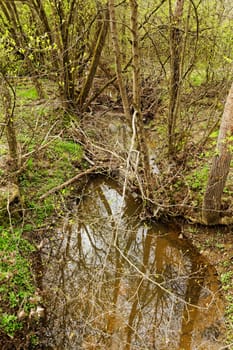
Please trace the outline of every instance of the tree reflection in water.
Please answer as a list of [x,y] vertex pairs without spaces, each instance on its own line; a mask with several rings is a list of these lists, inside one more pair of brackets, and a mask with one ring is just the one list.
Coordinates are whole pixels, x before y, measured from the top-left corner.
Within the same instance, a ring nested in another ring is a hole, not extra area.
[[45,270],[44,287],[47,291],[47,318],[46,345],[58,349],[97,349],[126,350],[205,349],[218,349],[222,325],[223,303],[218,292],[219,287],[214,270],[198,253],[188,240],[180,240],[176,231],[169,226],[158,224],[148,226],[139,221],[140,206],[129,195],[124,201],[115,183],[98,180],[92,182],[79,206],[69,214],[56,234],[56,238],[50,241],[49,246],[44,249],[43,255]]

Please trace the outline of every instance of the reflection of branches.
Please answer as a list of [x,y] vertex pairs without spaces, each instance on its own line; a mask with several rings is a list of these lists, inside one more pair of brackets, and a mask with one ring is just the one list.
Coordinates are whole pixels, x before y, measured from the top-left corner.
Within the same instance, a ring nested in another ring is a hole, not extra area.
[[[180,347],[182,348],[185,344],[189,346],[191,346],[192,337],[192,333],[194,326],[194,322],[197,316],[197,308],[192,305],[198,305],[198,301],[200,297],[200,293],[203,285],[204,283],[204,277],[206,274],[206,266],[205,269],[203,268],[201,276],[197,279],[199,279],[199,283],[195,283],[195,284],[192,283],[192,279],[188,279],[187,284],[186,295],[186,299],[190,298],[189,299],[191,305],[187,304],[183,314],[182,321],[181,336],[180,341]],[[195,274],[196,269],[199,267],[194,259],[192,262],[192,269],[191,271]],[[190,315],[192,315],[192,318],[190,318]]]
[[189,303],[188,301],[178,296],[173,292],[166,288],[160,283],[159,283],[154,279],[153,279],[147,275],[142,271],[134,264],[130,261],[128,257],[117,247],[116,247],[121,255],[128,263],[128,264],[136,270],[138,274],[152,283],[152,285],[154,285],[156,286],[168,295],[176,297],[177,300],[179,301],[195,308],[203,310],[203,309],[207,309],[209,307],[200,307],[197,305]]
[[[185,333],[186,329],[182,323],[182,316],[185,316],[189,323],[191,334],[194,326],[193,311],[207,310],[209,306],[205,304],[197,305],[199,297],[204,281],[203,277],[206,273],[205,267],[201,263],[191,252],[186,256],[188,245],[174,239],[172,235],[156,235],[152,229],[145,226],[139,226],[135,218],[130,221],[131,215],[137,208],[132,205],[129,211],[127,201],[120,222],[118,207],[123,205],[111,186],[102,186],[100,182],[96,182],[80,204],[77,213],[78,218],[74,226],[70,224],[64,227],[60,242],[56,242],[60,251],[55,255],[62,257],[59,267],[63,271],[52,277],[52,283],[59,284],[59,289],[55,301],[60,307],[61,311],[66,313],[66,343],[71,344],[76,344],[74,340],[69,339],[69,334],[73,332],[80,337],[83,349],[89,347],[105,349],[154,349],[166,339],[167,343],[181,339],[179,333],[182,326]],[[114,230],[118,230],[116,245],[113,245]],[[196,299],[192,298],[192,287],[198,295]],[[125,218],[126,212],[129,217]]]
[[[102,249],[97,247],[97,246],[94,242],[92,238],[92,236],[94,236],[92,231],[91,229],[91,233],[89,233],[88,226],[84,225],[82,225],[85,232],[92,247],[95,253],[95,259],[97,254],[97,256],[98,256],[100,260],[103,255],[102,256],[101,251],[103,254],[104,250]],[[80,233],[80,237],[82,233],[82,232],[81,230]],[[85,256],[83,260],[85,261]]]

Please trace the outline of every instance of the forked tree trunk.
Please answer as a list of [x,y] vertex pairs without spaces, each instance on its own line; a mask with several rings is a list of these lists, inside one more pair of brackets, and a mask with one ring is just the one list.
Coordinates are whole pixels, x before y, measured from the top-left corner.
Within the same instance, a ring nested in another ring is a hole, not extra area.
[[213,160],[208,180],[206,191],[204,196],[202,212],[202,217],[203,221],[207,224],[218,224],[220,220],[221,199],[227,178],[229,172],[232,155],[233,139],[233,82],[227,98],[221,122],[217,144],[216,153]]

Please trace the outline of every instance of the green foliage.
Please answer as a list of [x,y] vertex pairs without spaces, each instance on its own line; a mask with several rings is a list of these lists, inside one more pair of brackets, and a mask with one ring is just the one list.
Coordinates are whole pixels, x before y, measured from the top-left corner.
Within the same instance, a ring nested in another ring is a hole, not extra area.
[[39,342],[38,336],[34,335],[31,335],[30,339],[30,343],[32,346],[36,346],[40,343]]
[[[78,144],[68,140],[57,139],[53,142],[38,155],[37,153],[33,153],[27,161],[27,167],[24,173],[21,174],[20,178],[20,182],[22,190],[22,198],[33,222],[33,227],[38,226],[42,226],[47,218],[56,210],[56,211],[60,212],[60,208],[55,195],[48,196],[43,202],[37,200],[39,197],[53,188],[59,185],[71,177],[77,172],[75,165],[81,163],[83,152],[82,147]],[[68,187],[60,191],[63,197],[68,197],[72,188]],[[30,230],[32,224],[28,224],[25,229]]]
[[28,259],[29,254],[34,251],[34,247],[26,240],[22,238],[22,232],[20,231],[9,232],[1,227],[0,236],[0,298],[1,302],[0,317],[0,330],[13,337],[15,332],[23,327],[23,322],[18,320],[17,313],[18,311],[23,309],[27,312],[32,308],[29,300],[35,293],[35,289],[30,266]]
[[189,77],[189,81],[193,87],[194,86],[198,87],[201,86],[204,82],[205,84],[206,78],[206,72],[204,70],[200,69],[201,70],[196,70],[192,71]]
[[208,172],[209,170],[207,165],[204,165],[202,168],[195,170],[196,171],[187,176],[187,178],[186,178],[190,188],[194,191],[200,191],[202,194],[205,188],[205,185],[207,181],[208,176]]
[[83,154],[82,149],[82,147],[78,144],[71,141],[70,141],[59,140],[55,141],[52,147],[58,156],[64,159],[64,158],[68,158],[71,160],[81,160]]
[[52,198],[46,198],[43,203],[39,203],[35,201],[32,200],[27,203],[28,210],[31,212],[31,216],[35,219],[35,224],[38,226],[42,225],[47,217],[49,217],[52,213],[54,209],[54,204]]
[[33,169],[34,161],[32,157],[30,157],[27,162],[28,169],[32,170]]
[[21,101],[24,100],[36,100],[38,97],[37,91],[35,87],[33,86],[21,86],[21,87],[17,89],[17,97],[21,99]]
[[7,147],[4,145],[0,144],[0,156],[7,154]]
[[222,284],[226,286],[227,285],[231,284],[232,283],[233,271],[228,271],[222,274],[221,275],[221,280]]
[[219,132],[219,130],[216,130],[212,132],[209,137],[213,139],[217,139]]
[[[27,161],[27,172],[21,177],[21,181],[23,181],[24,186],[29,186],[32,181],[35,185],[39,184],[42,185],[43,181],[45,186],[49,182],[54,182],[54,177],[58,177],[62,180],[64,177],[64,170],[68,171],[72,169],[71,161],[81,161],[83,153],[82,147],[78,144],[71,141],[57,140],[50,144],[46,150],[41,153],[41,158],[37,159],[33,158],[36,156],[38,158],[37,153],[33,154]],[[33,150],[35,146],[31,145],[29,151]],[[28,180],[28,183],[24,183]]]
[[0,329],[4,330],[4,331],[8,336],[13,337],[14,337],[15,332],[23,328],[22,322],[19,322],[17,316],[16,316],[12,314],[3,313],[0,317]]
[[233,297],[231,294],[229,297],[228,295],[228,299],[227,297],[229,303],[226,309],[226,314],[229,322],[233,323]]
[[222,243],[217,243],[215,244],[216,248],[217,248],[221,250],[225,248],[225,245]]

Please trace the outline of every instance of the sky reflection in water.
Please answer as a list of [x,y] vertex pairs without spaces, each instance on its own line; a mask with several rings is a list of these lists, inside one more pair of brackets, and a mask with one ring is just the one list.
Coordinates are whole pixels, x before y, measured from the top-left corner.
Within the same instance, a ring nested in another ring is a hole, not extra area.
[[130,196],[124,201],[118,188],[111,182],[99,180],[91,182],[85,197],[76,210],[69,214],[58,231],[56,239],[52,240],[43,252],[45,269],[44,286],[47,290],[48,297],[47,316],[46,345],[60,350],[85,349],[163,350],[220,349],[219,340],[222,326],[223,304],[218,292],[219,286],[214,270],[198,253],[187,240],[178,240],[178,233],[170,226],[155,224],[151,226],[140,223],[138,219],[140,207]]

